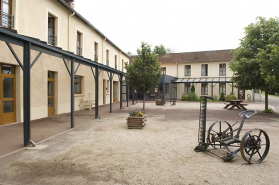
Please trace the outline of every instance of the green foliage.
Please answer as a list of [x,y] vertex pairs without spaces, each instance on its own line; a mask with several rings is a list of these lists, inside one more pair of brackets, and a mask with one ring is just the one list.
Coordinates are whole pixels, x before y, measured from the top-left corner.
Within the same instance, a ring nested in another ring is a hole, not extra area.
[[233,94],[229,94],[231,95],[226,95],[225,100],[225,101],[236,100],[237,100],[236,96]]
[[[258,88],[264,90],[270,90],[274,88],[273,84],[268,82],[273,78],[271,74],[271,70],[274,66],[270,68],[270,63],[268,60],[268,53],[272,52],[272,46],[275,53],[278,51],[275,46],[279,46],[279,22],[278,18],[271,18],[268,20],[259,16],[256,23],[248,25],[245,29],[245,37],[240,40],[241,42],[239,47],[233,51],[234,57],[234,62],[229,63],[229,66],[233,72],[233,76],[232,81],[236,82],[236,86],[241,89],[253,89]],[[266,67],[262,64],[269,63]],[[246,71],[249,70],[249,72]]]
[[161,67],[159,61],[158,63],[157,55],[153,53],[150,47],[151,46],[146,43],[142,42],[141,48],[137,50],[138,55],[133,61],[130,65],[126,64],[125,65],[125,69],[127,70],[127,74],[125,75],[126,83],[131,87],[135,89],[136,91],[145,93],[145,92],[154,88],[157,86],[161,77]]
[[271,108],[269,108],[263,111],[265,113],[275,113],[275,111]]
[[195,92],[195,86],[193,84],[191,87],[191,92]]
[[190,92],[188,95],[182,94],[181,101],[199,101],[199,99],[196,94],[195,92]]
[[223,92],[222,91],[219,99],[219,101],[225,101],[225,96]]
[[187,101],[187,97],[183,92],[181,99],[181,101]]
[[173,53],[174,51],[173,50],[169,48],[165,48],[165,46],[163,45],[159,45],[161,46],[155,46],[153,50],[154,53],[159,55],[162,54]]

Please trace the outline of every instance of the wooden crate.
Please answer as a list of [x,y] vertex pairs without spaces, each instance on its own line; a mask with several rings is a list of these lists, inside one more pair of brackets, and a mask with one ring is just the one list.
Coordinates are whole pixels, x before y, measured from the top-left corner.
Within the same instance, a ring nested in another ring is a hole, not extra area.
[[129,117],[131,116],[127,117],[127,121],[126,125],[127,124],[129,129],[141,129],[145,126],[147,119],[146,121],[146,116],[144,117]]

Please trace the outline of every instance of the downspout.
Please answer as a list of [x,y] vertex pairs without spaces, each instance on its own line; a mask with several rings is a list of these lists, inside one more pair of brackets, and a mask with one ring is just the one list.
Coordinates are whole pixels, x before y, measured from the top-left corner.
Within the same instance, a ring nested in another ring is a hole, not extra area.
[[[119,58],[118,65],[119,63],[118,67],[119,65],[119,70],[121,70],[120,66],[120,63],[122,65],[121,58],[120,56],[122,52],[121,50],[119,53]],[[121,68],[122,67],[124,66],[121,66]]]
[[104,40],[105,42],[107,38],[103,38],[105,39],[102,41],[102,62],[104,65],[103,57],[104,59],[103,55],[104,45]]
[[73,12],[70,16],[69,14],[68,21],[68,51],[70,51],[70,17],[74,16],[76,12]]

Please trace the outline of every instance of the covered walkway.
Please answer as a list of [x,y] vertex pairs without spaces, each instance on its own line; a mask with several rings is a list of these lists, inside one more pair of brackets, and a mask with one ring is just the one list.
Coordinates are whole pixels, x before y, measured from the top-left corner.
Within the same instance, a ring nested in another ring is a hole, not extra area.
[[[31,121],[31,126],[32,140],[36,143],[50,137],[71,129],[71,125],[70,123],[71,117],[71,113],[67,113],[65,114],[55,115],[49,117]],[[12,152],[23,148],[22,141],[23,137],[23,127],[22,123],[18,123],[20,124],[6,125],[0,127],[0,156],[2,156]],[[82,125],[95,119],[95,107],[91,110],[75,111],[75,123],[76,127]],[[106,115],[110,114],[110,104],[99,106],[99,115],[101,118]],[[116,102],[112,104],[112,110],[114,111],[119,110],[120,102]],[[123,108],[127,107],[127,103],[123,101]],[[129,106],[132,105],[132,102],[129,102]]]

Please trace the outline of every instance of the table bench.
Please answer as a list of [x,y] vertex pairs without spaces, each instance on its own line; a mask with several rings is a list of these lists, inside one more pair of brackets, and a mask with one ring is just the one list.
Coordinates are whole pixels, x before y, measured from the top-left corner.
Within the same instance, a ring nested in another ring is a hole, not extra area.
[[226,109],[231,110],[235,107],[239,109],[248,110],[243,106],[247,106],[249,104],[245,103],[241,103],[244,101],[240,100],[231,100],[226,103],[224,103],[225,105],[224,109]]

